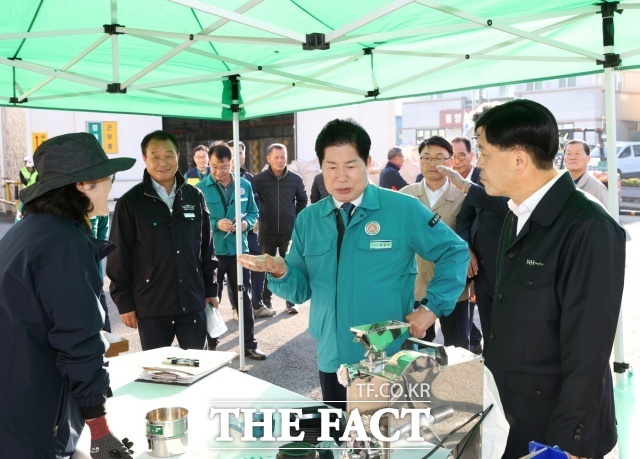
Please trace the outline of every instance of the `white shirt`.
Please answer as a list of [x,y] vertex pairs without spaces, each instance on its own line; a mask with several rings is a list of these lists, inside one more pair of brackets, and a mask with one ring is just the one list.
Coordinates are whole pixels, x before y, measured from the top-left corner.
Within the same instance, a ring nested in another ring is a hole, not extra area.
[[471,164],[471,167],[469,172],[465,178],[466,180],[471,181],[471,178],[474,171],[476,167],[474,164]]
[[153,187],[156,191],[161,200],[166,204],[171,212],[175,198],[176,186],[176,181],[174,177],[174,183],[172,188],[171,193],[167,193],[165,187],[161,185],[152,178],[151,179]]
[[516,236],[520,232],[526,222],[527,222],[535,208],[549,190],[564,173],[568,173],[568,171],[559,174],[556,170],[557,175],[555,177],[540,188],[518,206],[511,200],[508,201],[508,206],[515,215],[517,219],[517,227]]
[[438,200],[444,193],[448,189],[449,185],[449,179],[445,180],[443,186],[436,190],[432,191],[428,186],[425,179],[423,179],[423,185],[428,199],[431,207],[432,208]]
[[[363,195],[364,193],[361,194],[361,195],[352,201],[350,201],[354,206],[352,213],[353,214],[358,206],[362,203],[363,199]],[[340,201],[332,197],[334,204],[338,210],[345,203]]]

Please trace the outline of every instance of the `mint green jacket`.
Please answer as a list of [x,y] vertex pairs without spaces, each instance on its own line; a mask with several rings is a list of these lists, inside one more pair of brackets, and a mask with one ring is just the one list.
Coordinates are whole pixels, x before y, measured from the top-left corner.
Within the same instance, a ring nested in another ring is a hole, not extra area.
[[[465,285],[469,255],[466,243],[444,224],[416,198],[369,184],[365,190],[362,203],[356,210],[344,234],[339,261],[337,257],[337,231],[334,200],[330,196],[303,210],[296,219],[290,251],[286,256],[287,273],[279,280],[268,275],[269,287],[273,293],[298,305],[311,298],[309,326],[310,333],[318,342],[318,368],[324,372],[336,372],[340,364],[357,362],[363,358],[365,350],[362,345],[354,342],[350,327],[388,320],[405,321],[405,316],[414,309],[414,287],[417,270],[415,253],[435,263],[435,274],[426,293],[429,308],[438,316],[450,314]],[[398,338],[388,349],[388,356],[398,351],[403,340]]]
[[[225,191],[223,187],[213,179],[210,174],[195,185],[198,188],[203,192],[207,207],[210,213],[210,219],[213,236],[215,251],[217,256],[227,256],[236,255],[235,234],[222,231],[218,228],[218,220],[226,218],[233,221],[235,217],[235,197],[233,191],[228,201],[220,195],[225,196]],[[248,231],[252,229],[258,218],[258,210],[254,199],[251,184],[246,180],[240,177],[241,213],[245,215],[243,220],[247,222],[247,230],[242,233],[242,253],[248,252],[248,246],[247,237]],[[220,193],[215,189],[217,188],[223,193]],[[235,178],[232,172],[233,180]]]

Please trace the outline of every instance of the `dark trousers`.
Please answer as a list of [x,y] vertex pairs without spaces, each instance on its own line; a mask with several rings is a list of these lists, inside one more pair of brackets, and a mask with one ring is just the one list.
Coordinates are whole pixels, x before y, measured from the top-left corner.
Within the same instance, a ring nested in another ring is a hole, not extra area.
[[[469,350],[469,336],[470,332],[469,325],[469,309],[468,300],[464,300],[456,303],[455,308],[449,316],[443,316],[438,319],[442,330],[445,346],[453,346],[460,347]],[[425,341],[433,341],[436,335],[435,330],[435,324],[426,330]]]
[[157,348],[171,346],[175,336],[178,340],[179,345],[183,349],[196,349],[201,350],[206,349],[206,319],[204,307],[199,311],[167,316],[143,318],[138,318],[138,329],[140,337],[141,345],[143,351]]
[[482,331],[484,336],[488,336],[488,327],[491,310],[493,302],[495,285],[489,281],[486,270],[483,268],[480,262],[478,272],[474,279],[474,287]]
[[470,348],[473,348],[481,344],[482,336],[483,336],[479,328],[475,325],[474,321],[474,317],[476,302],[469,301],[469,314],[470,336]]
[[[265,277],[265,273],[243,269],[243,284],[246,292],[248,292],[251,299],[251,304],[253,309],[256,310],[260,309],[263,305],[262,300],[262,295],[264,287]],[[227,281],[227,290],[230,300],[233,309],[237,309],[237,297],[232,294],[231,284]],[[261,255],[261,252],[256,252],[249,250],[249,255]]]
[[326,373],[322,371],[319,371],[320,386],[321,386],[323,401],[327,404],[339,409],[346,410],[346,388],[338,382],[336,373]]
[[[232,305],[237,304],[238,286],[237,271],[236,273],[237,263],[236,256],[218,255],[219,265],[217,271],[217,281],[219,286],[223,284],[223,279],[226,273],[230,301]],[[245,349],[257,349],[257,344],[254,335],[254,317],[248,292],[245,291],[243,296],[244,332],[244,339]],[[217,346],[218,338],[212,338],[207,335],[207,340],[210,348]],[[222,290],[219,288],[219,300],[222,296]]]
[[[283,234],[279,235],[273,234],[267,234],[259,233],[259,240],[260,248],[263,254],[268,254],[274,256],[276,255],[276,248],[278,251],[280,256],[284,257],[288,250],[291,237],[291,234]],[[265,275],[264,288],[262,295],[263,302],[271,303],[272,292],[269,290],[266,276]],[[291,302],[287,301],[286,304],[288,308],[294,306]]]
[[105,313],[105,317],[103,329],[104,331],[111,332],[110,320],[109,318],[107,301],[106,300],[106,296],[103,290],[102,292],[101,290],[99,300]]

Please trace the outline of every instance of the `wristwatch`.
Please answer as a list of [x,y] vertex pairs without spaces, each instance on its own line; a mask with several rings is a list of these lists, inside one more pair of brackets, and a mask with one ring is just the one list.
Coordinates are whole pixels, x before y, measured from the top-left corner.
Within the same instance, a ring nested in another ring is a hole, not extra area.
[[427,307],[428,299],[426,298],[424,298],[420,301],[419,306],[425,309],[426,311],[431,312],[433,312]]

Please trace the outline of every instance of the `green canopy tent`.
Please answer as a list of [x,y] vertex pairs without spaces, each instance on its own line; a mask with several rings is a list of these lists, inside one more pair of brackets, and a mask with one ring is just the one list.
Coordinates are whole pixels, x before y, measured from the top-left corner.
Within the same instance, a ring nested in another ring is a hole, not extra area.
[[[480,1],[476,0],[268,0],[3,0],[0,18],[0,105],[24,107],[228,119],[234,123],[234,141],[238,142],[238,120],[288,112],[504,84],[604,72],[606,96],[607,143],[616,146],[614,69],[640,68],[640,4],[632,1],[606,2],[579,0]],[[610,208],[614,217],[618,215],[615,156],[609,155]],[[623,367],[622,319],[615,345],[616,362]]]

